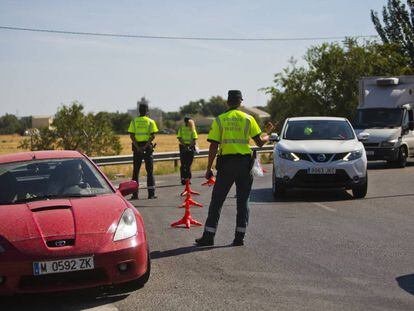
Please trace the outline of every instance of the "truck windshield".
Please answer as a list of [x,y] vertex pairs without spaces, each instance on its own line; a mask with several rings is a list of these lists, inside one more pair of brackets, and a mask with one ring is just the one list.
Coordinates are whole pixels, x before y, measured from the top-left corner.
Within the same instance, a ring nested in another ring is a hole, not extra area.
[[287,125],[285,130],[284,139],[289,140],[350,140],[355,138],[354,133],[350,125],[347,121],[333,120],[300,120],[296,121],[289,121]]
[[403,115],[403,110],[399,108],[388,109],[384,108],[380,108],[376,109],[363,109],[357,110],[357,114],[354,121],[354,128],[358,129],[375,128],[392,128],[401,126],[402,119]]

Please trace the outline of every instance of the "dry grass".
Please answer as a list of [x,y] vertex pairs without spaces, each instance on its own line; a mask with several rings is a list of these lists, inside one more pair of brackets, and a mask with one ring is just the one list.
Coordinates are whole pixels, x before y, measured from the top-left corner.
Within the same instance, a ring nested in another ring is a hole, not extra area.
[[20,149],[18,147],[22,140],[26,138],[16,134],[14,135],[0,135],[0,154],[6,154],[26,151],[28,150]]

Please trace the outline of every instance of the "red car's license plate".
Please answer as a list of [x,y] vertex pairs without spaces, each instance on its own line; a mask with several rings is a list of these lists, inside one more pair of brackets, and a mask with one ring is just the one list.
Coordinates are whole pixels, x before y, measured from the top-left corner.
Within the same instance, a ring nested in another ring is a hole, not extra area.
[[40,275],[56,273],[60,273],[76,271],[90,270],[94,269],[94,260],[92,255],[88,257],[66,259],[50,261],[41,261],[33,263],[33,275]]

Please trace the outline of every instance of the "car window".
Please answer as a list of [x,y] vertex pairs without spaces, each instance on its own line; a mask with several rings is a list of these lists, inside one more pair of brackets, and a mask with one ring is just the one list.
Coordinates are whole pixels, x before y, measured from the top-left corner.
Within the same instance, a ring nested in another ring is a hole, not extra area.
[[283,138],[287,140],[350,140],[355,138],[354,132],[351,127],[347,121],[337,120],[300,120],[296,121],[289,121],[286,126],[285,132]]
[[71,159],[50,159],[0,164],[0,204],[7,204],[34,199],[71,196],[92,196],[114,192],[104,178],[96,169],[93,165],[84,159],[79,158]]

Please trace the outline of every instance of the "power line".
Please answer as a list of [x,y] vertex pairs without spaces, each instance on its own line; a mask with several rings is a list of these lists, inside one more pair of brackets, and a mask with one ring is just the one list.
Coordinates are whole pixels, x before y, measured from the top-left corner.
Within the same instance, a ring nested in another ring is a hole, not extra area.
[[31,28],[12,27],[6,26],[0,26],[0,29],[4,30],[21,31],[44,33],[48,33],[68,35],[94,36],[103,37],[129,38],[142,39],[174,40],[187,40],[210,41],[307,41],[330,40],[342,40],[348,37],[359,38],[377,38],[377,35],[366,35],[344,36],[320,37],[297,37],[275,38],[247,38],[225,37],[197,37],[175,36],[163,36],[145,35],[123,34],[107,33],[87,32],[83,32],[58,30]]

